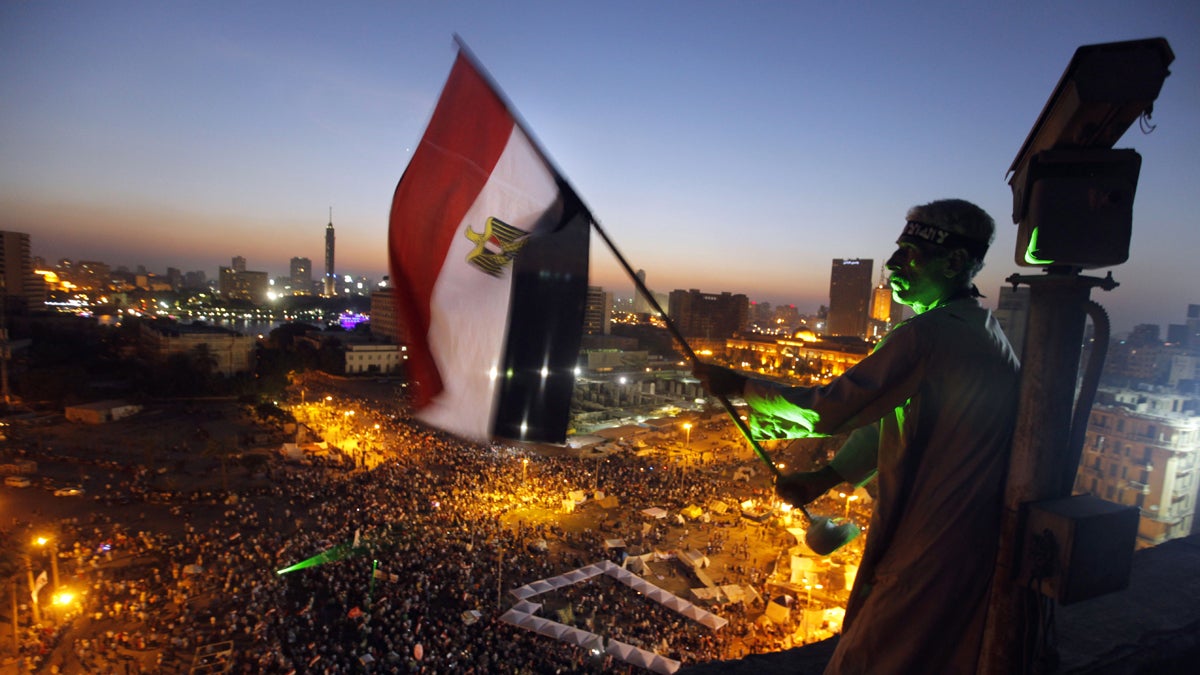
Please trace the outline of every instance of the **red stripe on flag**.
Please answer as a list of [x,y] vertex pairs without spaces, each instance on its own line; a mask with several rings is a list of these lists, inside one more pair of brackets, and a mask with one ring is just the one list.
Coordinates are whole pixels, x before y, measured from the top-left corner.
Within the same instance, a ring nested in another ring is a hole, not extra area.
[[408,359],[409,380],[418,383],[415,402],[423,406],[443,388],[428,340],[433,288],[458,227],[483,188],[508,141],[515,123],[500,97],[464,54],[459,53],[424,135],[395,190],[389,224],[390,265],[398,311],[403,320],[409,342]]

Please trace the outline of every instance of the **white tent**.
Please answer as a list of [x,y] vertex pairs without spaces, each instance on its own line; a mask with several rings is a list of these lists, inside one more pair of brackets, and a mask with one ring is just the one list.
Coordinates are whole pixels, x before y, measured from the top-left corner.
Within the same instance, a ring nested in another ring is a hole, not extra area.
[[543,606],[541,603],[534,603],[526,600],[522,600],[513,605],[511,609],[517,611],[530,614],[534,614],[541,610]]
[[665,518],[668,514],[666,510],[659,507],[650,507],[652,508],[643,509],[641,513],[652,518],[661,519]]
[[536,581],[509,591],[520,601],[500,617],[501,621],[590,650],[604,650],[625,662],[659,673],[673,673],[680,668],[680,662],[613,640],[606,646],[601,636],[534,615],[531,612],[542,610],[542,605],[529,601],[529,597],[584,581],[600,574],[605,574],[654,601],[713,630],[718,630],[727,624],[727,620],[657,586],[608,560],[604,560],[554,577]]
[[679,662],[615,640],[610,640],[606,648],[608,653],[620,660],[658,673],[668,674],[675,673],[681,665]]

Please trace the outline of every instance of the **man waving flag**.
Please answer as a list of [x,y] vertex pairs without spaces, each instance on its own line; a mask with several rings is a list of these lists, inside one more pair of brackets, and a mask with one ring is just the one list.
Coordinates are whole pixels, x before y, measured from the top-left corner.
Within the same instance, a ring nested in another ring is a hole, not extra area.
[[581,337],[586,296],[591,215],[519,122],[497,90],[462,45],[428,126],[396,189],[390,215],[389,252],[398,310],[409,337],[408,368],[420,419],[452,433],[480,440],[495,436],[520,440],[564,442]]

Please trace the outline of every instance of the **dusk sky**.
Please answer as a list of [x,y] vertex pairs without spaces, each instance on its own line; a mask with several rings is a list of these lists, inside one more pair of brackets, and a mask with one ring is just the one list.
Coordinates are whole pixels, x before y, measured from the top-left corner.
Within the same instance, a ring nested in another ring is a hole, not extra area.
[[[1200,215],[1200,2],[1180,1],[834,3],[796,2],[228,2],[0,1],[0,229],[30,232],[35,256],[94,260],[163,272],[168,266],[214,274],[238,254],[254,269],[285,275],[290,257],[309,257],[321,273],[324,229],[333,208],[338,272],[379,278],[386,274],[386,229],[392,193],[426,124],[455,56],[454,33],[468,44],[633,267],[644,269],[654,290],[731,291],[810,312],[827,301],[831,258],[874,258],[877,278],[911,205],[949,196],[973,200],[994,215],[999,233],[978,284],[992,303],[1005,277],[1017,271],[1007,170],[1077,46],[1164,36],[1177,56],[1154,108],[1152,134],[1133,127],[1118,144],[1142,154],[1130,262],[1112,269],[1120,288],[1093,293],[1122,332],[1139,323],[1182,323],[1187,303],[1200,303]],[[598,241],[593,256],[593,282],[628,296],[631,286]]]

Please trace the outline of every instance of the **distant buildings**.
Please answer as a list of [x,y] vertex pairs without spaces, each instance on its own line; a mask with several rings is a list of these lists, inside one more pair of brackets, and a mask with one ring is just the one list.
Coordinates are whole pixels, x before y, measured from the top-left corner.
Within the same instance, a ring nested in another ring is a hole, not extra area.
[[867,338],[868,314],[872,298],[873,259],[833,259],[830,281],[830,302],[825,334],[832,336],[848,336],[863,339]]
[[372,335],[382,340],[398,344],[408,340],[396,310],[394,291],[390,289],[380,289],[372,292],[370,296],[370,328]]
[[868,328],[867,341],[876,342],[883,338],[891,328],[904,319],[906,307],[895,301],[891,287],[881,269],[880,280],[872,291],[870,317]]
[[45,301],[46,287],[43,279],[34,273],[29,234],[9,231],[0,231],[0,283],[5,303],[15,301],[26,307],[38,307]]
[[716,293],[704,293],[695,289],[689,290],[674,290],[669,295],[667,313],[683,336],[701,338],[711,340],[724,340],[744,329],[748,322],[749,301],[746,295],[726,292]]
[[140,357],[154,364],[163,365],[172,355],[181,355],[208,360],[213,372],[226,376],[252,371],[257,338],[216,326],[200,324],[180,324],[172,322],[144,321],[139,323],[137,350]]
[[1014,288],[1010,286],[1000,287],[996,308],[993,313],[1013,348],[1018,358],[1022,356],[1023,352],[1030,305],[1030,286],[1021,286]]
[[246,271],[244,258],[234,257],[232,266],[219,268],[218,288],[221,295],[230,300],[244,300],[259,304],[267,302],[267,293],[269,285],[268,273],[260,271]]
[[289,268],[289,283],[293,294],[308,294],[312,292],[313,288],[312,265],[311,259],[304,257],[294,257],[290,259]]
[[1101,392],[1098,403],[1092,409],[1075,484],[1075,493],[1088,493],[1110,502],[1138,507],[1140,511],[1137,546],[1143,548],[1191,534],[1195,523],[1197,494],[1200,487],[1200,417],[1196,416],[1195,400],[1176,394],[1123,389]]
[[344,345],[344,372],[349,375],[360,374],[393,374],[399,371],[407,357],[407,346],[394,344],[350,342]]
[[588,286],[584,312],[584,318],[583,335],[607,335],[611,333],[611,327],[613,308],[613,297],[611,292],[606,292],[603,288],[596,286]]
[[732,338],[726,341],[725,356],[728,361],[737,367],[770,376],[787,378],[793,381],[814,384],[826,381],[841,374],[860,361],[869,353],[871,346],[866,342],[855,338],[821,340],[809,333],[802,337],[781,337],[775,338],[755,336]]

